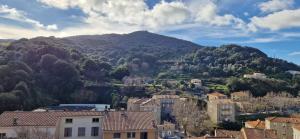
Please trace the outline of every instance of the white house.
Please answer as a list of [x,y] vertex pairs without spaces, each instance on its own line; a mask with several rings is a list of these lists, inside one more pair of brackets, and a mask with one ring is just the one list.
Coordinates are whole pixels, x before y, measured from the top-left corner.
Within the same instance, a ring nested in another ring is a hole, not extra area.
[[198,79],[191,79],[191,81],[190,82],[195,85],[196,88],[198,88],[202,87],[202,80]]
[[248,78],[259,79],[265,79],[268,77],[263,73],[254,73],[252,74],[246,74],[245,73],[244,78]]
[[32,138],[55,139],[103,139],[102,125],[103,113],[97,112],[84,111],[86,112],[5,112],[0,115],[0,137],[12,138],[23,137]]

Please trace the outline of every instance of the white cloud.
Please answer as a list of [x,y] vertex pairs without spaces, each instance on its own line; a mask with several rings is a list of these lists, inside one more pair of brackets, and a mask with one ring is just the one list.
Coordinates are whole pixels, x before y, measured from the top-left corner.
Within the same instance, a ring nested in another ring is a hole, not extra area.
[[54,25],[47,25],[47,26],[42,24],[38,21],[31,19],[27,17],[26,18],[26,13],[22,11],[20,11],[14,8],[11,8],[6,5],[0,5],[0,17],[9,19],[21,22],[28,23],[34,26],[34,27],[39,28],[51,30],[55,30],[57,29],[57,25],[53,24]]
[[251,18],[251,21],[249,25],[252,31],[257,31],[257,28],[262,28],[269,29],[273,31],[290,28],[296,27],[300,27],[300,9],[295,9],[297,10],[286,10],[278,12],[273,13],[263,17],[259,17],[255,16]]
[[294,3],[294,0],[269,0],[269,1],[261,3],[258,5],[261,11],[264,12],[275,12],[288,9],[292,7]]
[[291,53],[287,54],[290,56],[300,56],[300,52],[293,52]]

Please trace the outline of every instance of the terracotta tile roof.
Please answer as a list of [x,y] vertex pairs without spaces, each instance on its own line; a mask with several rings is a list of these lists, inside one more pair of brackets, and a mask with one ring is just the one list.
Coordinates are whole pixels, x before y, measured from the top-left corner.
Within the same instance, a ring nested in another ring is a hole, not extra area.
[[240,131],[236,131],[226,130],[217,129],[216,131],[215,129],[215,136],[218,137],[239,137],[241,133]]
[[141,103],[142,106],[159,106],[160,104],[154,99],[149,99]]
[[241,131],[244,139],[279,139],[276,133],[276,130],[264,129],[247,128],[243,128]]
[[253,121],[249,121],[245,122],[245,126],[246,125],[250,126],[247,128],[252,128],[265,129],[265,122],[258,119],[259,120]]
[[223,94],[218,92],[214,92],[214,93],[207,94],[210,96],[217,96],[219,97],[222,96],[220,97],[227,96]]
[[17,121],[17,125],[20,126],[55,126],[60,118],[62,117],[66,117],[85,116],[99,116],[104,115],[100,112],[89,111],[85,111],[83,112],[5,112],[0,115],[0,127],[8,127],[15,126],[14,123],[14,119],[18,120]]
[[151,98],[156,99],[177,99],[181,98],[177,95],[153,95],[153,97]]
[[300,124],[300,118],[296,118],[282,117],[269,117],[265,119],[268,120],[272,122],[283,123],[287,123]]
[[105,114],[103,122],[103,130],[106,131],[111,131],[130,130],[140,130],[155,129],[153,122],[155,121],[155,117],[154,113],[150,112],[130,112],[126,111],[122,112],[120,111],[118,112],[109,112],[106,114]]

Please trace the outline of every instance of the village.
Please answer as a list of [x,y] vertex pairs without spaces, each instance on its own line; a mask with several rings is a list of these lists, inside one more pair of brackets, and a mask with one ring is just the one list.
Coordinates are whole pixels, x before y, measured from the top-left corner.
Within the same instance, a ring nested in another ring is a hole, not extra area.
[[[232,92],[230,97],[220,92],[215,91],[207,94],[200,97],[196,95],[182,96],[174,94],[162,95],[154,95],[148,98],[129,98],[127,102],[127,107],[119,109],[111,109],[110,104],[61,104],[58,106],[52,106],[39,108],[32,111],[9,111],[5,112],[0,115],[0,139],[105,139],[300,139],[300,124],[299,107],[300,103],[299,98],[290,97],[287,95],[278,95],[271,93],[263,97],[253,97],[249,91]],[[197,86],[201,86],[201,80],[195,79],[190,81]]]

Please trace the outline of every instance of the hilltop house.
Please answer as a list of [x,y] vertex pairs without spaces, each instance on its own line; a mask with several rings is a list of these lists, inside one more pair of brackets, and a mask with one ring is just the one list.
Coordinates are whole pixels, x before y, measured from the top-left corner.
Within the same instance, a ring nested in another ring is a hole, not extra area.
[[235,101],[236,102],[246,102],[250,100],[252,96],[250,92],[248,91],[241,91],[239,92],[235,92],[231,93],[231,100]]
[[246,74],[242,77],[247,78],[260,79],[260,80],[265,79],[267,79],[267,76],[263,73],[255,73],[251,74]]

